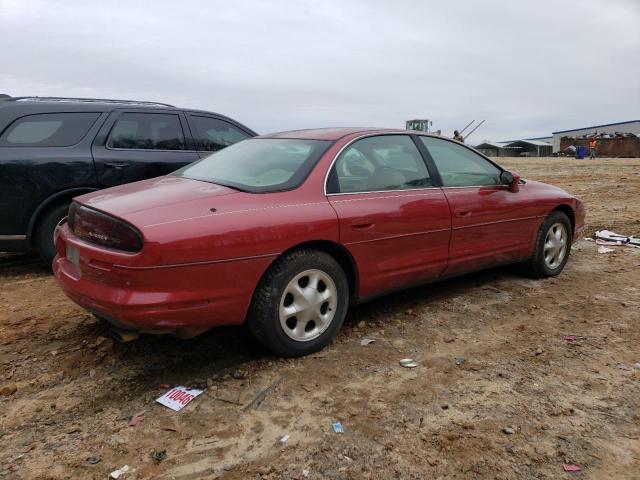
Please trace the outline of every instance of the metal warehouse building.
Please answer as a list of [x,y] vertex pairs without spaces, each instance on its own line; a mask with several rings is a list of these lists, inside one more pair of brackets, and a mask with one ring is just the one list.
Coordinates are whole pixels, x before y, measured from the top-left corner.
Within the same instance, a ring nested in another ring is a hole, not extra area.
[[632,120],[630,121],[613,123],[580,128],[553,132],[552,142],[553,148],[553,152],[555,153],[560,151],[560,143],[562,137],[570,137],[575,138],[585,134],[602,133],[608,133],[613,134],[617,132],[626,133],[632,133],[640,137],[640,120]]
[[479,151],[483,154],[490,157],[498,157],[509,156],[505,152],[504,147],[505,143],[495,142],[484,142],[474,147],[474,148]]
[[521,156],[535,157],[550,156],[552,152],[552,145],[549,143],[544,141],[531,139],[524,139],[510,142],[505,145],[504,148],[517,152],[516,155]]
[[[474,147],[485,155],[491,157],[514,157],[521,156],[538,157],[551,155],[552,150],[552,146],[550,142],[544,141],[537,139],[525,139],[521,140],[513,140],[505,142],[484,142]],[[549,141],[552,138],[548,137]]]

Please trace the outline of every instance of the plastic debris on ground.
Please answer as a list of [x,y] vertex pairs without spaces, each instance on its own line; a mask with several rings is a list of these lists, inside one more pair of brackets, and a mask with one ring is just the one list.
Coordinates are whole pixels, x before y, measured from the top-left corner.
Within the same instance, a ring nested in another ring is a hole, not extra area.
[[360,345],[362,346],[366,346],[370,344],[375,342],[377,340],[368,338],[363,338],[362,340],[361,338]]
[[175,411],[179,411],[204,391],[200,389],[192,389],[182,386],[177,386],[167,392],[155,401]]
[[115,470],[110,474],[109,478],[115,480],[117,480],[124,477],[130,470],[129,465],[125,465],[119,469]]
[[413,368],[418,366],[418,364],[416,360],[409,358],[404,358],[399,361],[400,365],[405,368]]
[[332,428],[334,433],[344,433],[344,430],[342,424],[339,422],[336,422],[332,423]]
[[463,357],[456,357],[455,360],[456,365],[461,365],[465,363],[466,359]]
[[286,444],[290,437],[290,435],[286,434],[288,435],[283,435],[283,436],[279,438],[279,442],[284,444],[285,442]]
[[130,417],[128,424],[129,427],[133,427],[137,425],[143,421],[144,420],[145,410],[143,410],[139,412]]
[[640,238],[631,235],[631,236],[622,235],[612,231],[607,230],[595,231],[593,240],[599,245],[620,246],[626,246],[636,248],[640,248]]
[[563,468],[565,472],[578,472],[582,470],[580,466],[578,465],[573,464],[563,463]]
[[577,339],[577,337],[573,335],[568,335],[563,337],[563,339],[568,343],[574,343]]
[[600,246],[598,249],[598,253],[604,254],[609,253],[611,253],[615,251],[614,249],[603,246]]
[[101,458],[99,457],[88,457],[86,460],[86,462],[92,465],[94,465],[98,464],[101,460]]

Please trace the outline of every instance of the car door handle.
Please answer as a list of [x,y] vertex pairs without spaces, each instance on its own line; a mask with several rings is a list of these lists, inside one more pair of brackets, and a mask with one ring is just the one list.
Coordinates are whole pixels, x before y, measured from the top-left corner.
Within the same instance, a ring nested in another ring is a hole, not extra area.
[[125,168],[130,166],[130,164],[125,162],[107,162],[103,165],[105,165],[105,167],[119,169]]
[[375,224],[374,222],[368,221],[357,221],[353,223],[352,223],[351,227],[353,230],[357,230],[361,231],[362,230],[366,230],[372,228]]
[[455,210],[455,215],[458,217],[467,217],[471,215],[471,211],[465,209]]

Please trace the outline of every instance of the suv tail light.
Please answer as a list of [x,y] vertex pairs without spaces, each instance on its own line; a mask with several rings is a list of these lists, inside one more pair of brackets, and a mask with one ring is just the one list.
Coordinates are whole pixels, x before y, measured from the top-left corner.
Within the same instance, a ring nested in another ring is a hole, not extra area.
[[77,202],[73,202],[70,207],[68,217],[68,222],[70,230],[77,236],[85,241],[103,246],[109,248],[131,252],[138,252],[142,250],[143,243],[141,233],[133,226],[117,218],[79,204]]

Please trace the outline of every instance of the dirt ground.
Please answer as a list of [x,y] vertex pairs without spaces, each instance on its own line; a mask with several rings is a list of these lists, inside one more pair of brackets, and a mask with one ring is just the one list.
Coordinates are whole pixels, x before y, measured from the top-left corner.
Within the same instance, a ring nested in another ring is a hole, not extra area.
[[[0,479],[105,479],[113,469],[130,466],[126,479],[427,479],[436,478],[555,479],[576,476],[593,479],[640,478],[640,354],[640,249],[618,247],[614,253],[598,254],[596,244],[582,240],[575,245],[566,269],[559,277],[545,280],[524,279],[514,267],[497,269],[403,292],[351,309],[342,332],[326,350],[306,358],[285,361],[267,354],[242,327],[216,330],[190,340],[145,336],[129,344],[114,344],[103,325],[63,296],[50,275],[28,256],[3,256],[0,264]],[[547,159],[501,159],[501,163],[528,178],[555,183],[584,200],[588,214],[588,234],[602,227],[640,236],[640,159],[582,161]],[[206,391],[178,414],[154,402],[170,385],[202,386]],[[400,358],[416,358],[417,368],[401,368]],[[128,427],[129,417],[145,410],[144,420]],[[563,463],[580,465],[581,473],[564,473]],[[340,420],[345,433],[333,433],[331,423]],[[363,337],[376,341],[362,347]],[[253,400],[266,388],[262,402]]]

